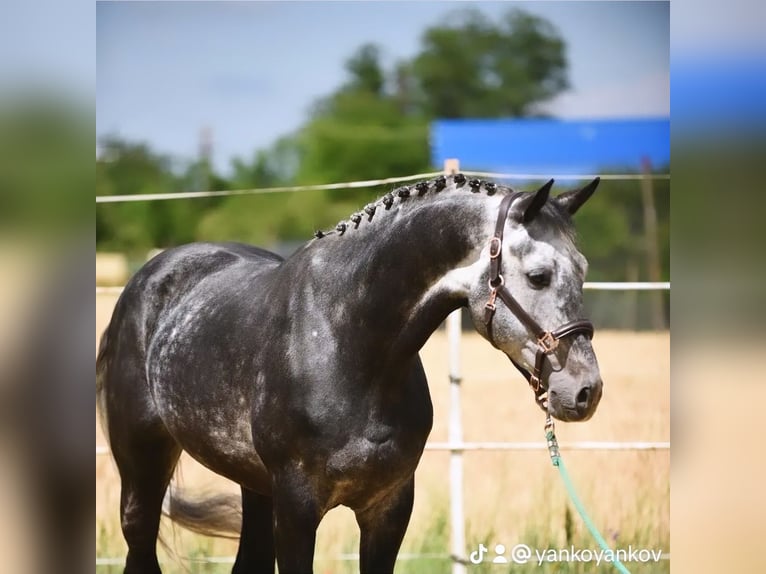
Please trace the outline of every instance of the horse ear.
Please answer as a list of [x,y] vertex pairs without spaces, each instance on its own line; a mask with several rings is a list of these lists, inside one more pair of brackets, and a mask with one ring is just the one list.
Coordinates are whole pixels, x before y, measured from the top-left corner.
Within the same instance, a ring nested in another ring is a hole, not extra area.
[[528,223],[536,217],[548,199],[551,188],[555,180],[551,179],[532,195],[528,199],[525,198],[526,205],[523,205],[523,210],[522,223]]
[[596,178],[583,187],[567,191],[559,195],[554,198],[559,204],[567,210],[570,215],[574,215],[579,209],[591,196],[594,193],[600,182],[600,176]]

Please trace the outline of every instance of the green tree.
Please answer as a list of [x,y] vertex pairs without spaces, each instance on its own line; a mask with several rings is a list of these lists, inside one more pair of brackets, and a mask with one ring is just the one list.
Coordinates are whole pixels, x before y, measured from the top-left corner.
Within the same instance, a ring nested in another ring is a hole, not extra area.
[[[107,137],[100,142],[101,152],[96,164],[96,195],[125,195],[141,193],[160,193],[169,191],[172,187],[169,158],[154,153],[145,144],[132,144],[115,137]],[[155,246],[154,227],[153,221],[157,216],[157,205],[147,202],[130,202],[128,203],[102,204],[97,205],[96,218],[97,242],[100,248],[129,251],[134,253]]]
[[[395,79],[389,82],[380,64],[381,50],[376,46],[364,45],[351,56],[345,65],[350,78],[334,93],[322,99],[314,109],[310,119],[301,130],[299,136],[302,154],[296,178],[299,183],[325,183],[388,177],[396,173],[416,173],[427,169],[430,163],[428,143],[428,118],[408,104],[406,89]],[[335,204],[327,210],[327,221],[348,215],[348,212],[379,193],[379,190],[364,190],[335,191],[316,196],[321,204]],[[406,69],[403,63],[398,71]],[[393,91],[385,86],[394,86]]]
[[54,94],[26,89],[13,89],[11,85],[5,85],[0,98],[0,230],[59,237],[62,232],[67,235],[73,230],[79,230],[90,224],[91,208],[89,194],[93,184],[92,172],[82,167],[82,162],[93,146],[91,112],[84,106]]
[[426,168],[430,162],[427,138],[427,121],[423,118],[412,118],[400,115],[395,99],[388,97],[378,97],[368,93],[341,92],[334,95],[322,114],[315,116],[303,129],[300,135],[304,152],[298,175],[300,181],[331,182],[382,177],[387,177],[394,173],[412,173]]
[[[219,207],[206,213],[199,223],[197,233],[200,237],[213,241],[241,241],[256,244],[270,246],[279,239],[307,238],[312,231],[311,221],[304,221],[301,216],[306,214],[299,204],[302,194],[279,193],[226,197]],[[250,160],[236,157],[232,162],[232,175],[229,185],[236,189],[266,188],[288,185],[294,182],[302,154],[300,142],[296,136],[290,135],[281,138],[267,149],[255,151]]]
[[[193,241],[198,237],[196,233],[198,223],[203,214],[220,203],[221,198],[115,203],[98,204],[96,211],[97,244],[99,248],[125,251],[137,256],[143,256],[147,250],[153,247],[167,247]],[[127,142],[117,137],[106,137],[100,143],[100,155],[96,162],[96,195],[125,195],[197,190],[200,174],[204,170],[206,183],[226,189],[226,182],[201,162],[194,162],[179,174],[175,174],[170,157],[155,153],[147,144]]]
[[453,14],[440,26],[429,28],[423,36],[423,48],[412,64],[412,71],[419,85],[424,110],[429,116],[447,118],[476,117],[527,116],[536,112],[536,105],[553,97],[568,87],[565,43],[556,30],[548,21],[518,9],[510,10],[497,26],[476,10],[472,9],[459,14]]
[[380,63],[380,51],[379,47],[373,44],[365,44],[357,50],[355,54],[347,60],[345,68],[351,77],[349,88],[355,91],[361,91],[380,96],[383,94],[385,79],[384,72]]

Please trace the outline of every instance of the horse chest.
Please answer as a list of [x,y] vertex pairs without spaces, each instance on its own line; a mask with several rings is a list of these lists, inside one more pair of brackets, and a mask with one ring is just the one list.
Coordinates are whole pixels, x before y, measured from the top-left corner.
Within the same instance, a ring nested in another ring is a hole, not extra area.
[[327,476],[340,478],[348,474],[367,473],[379,474],[390,469],[395,469],[401,466],[408,466],[409,462],[418,457],[427,435],[421,435],[397,433],[391,433],[386,436],[366,436],[352,437],[340,448],[330,453],[326,462]]
[[324,471],[327,482],[326,487],[329,492],[328,506],[343,504],[352,508],[366,505],[412,475],[416,469],[427,435],[419,436],[408,435],[404,437],[400,435],[381,440],[371,439],[364,436],[351,439],[341,448],[331,453],[325,463]]
[[368,410],[358,410],[345,421],[347,430],[341,434],[342,440],[337,442],[340,446],[329,452],[325,462],[323,471],[329,482],[332,503],[348,505],[352,507],[367,504],[372,499],[412,476],[419,461],[432,424],[432,414],[430,397],[414,392],[401,404],[390,405],[382,411],[375,408]]

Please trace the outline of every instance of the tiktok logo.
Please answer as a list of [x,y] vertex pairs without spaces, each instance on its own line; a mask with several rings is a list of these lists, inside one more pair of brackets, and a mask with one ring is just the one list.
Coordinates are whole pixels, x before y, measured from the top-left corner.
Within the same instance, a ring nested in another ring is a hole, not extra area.
[[[488,552],[488,548],[484,544],[480,543],[477,550],[472,552],[469,557],[470,562],[474,564],[479,564],[483,562],[485,556]],[[508,564],[508,560],[504,555],[506,551],[505,545],[501,544],[496,544],[494,547],[495,557],[490,561],[494,564]]]
[[488,551],[487,547],[483,544],[480,543],[478,549],[470,554],[469,559],[473,564],[479,564],[483,562],[484,556]]

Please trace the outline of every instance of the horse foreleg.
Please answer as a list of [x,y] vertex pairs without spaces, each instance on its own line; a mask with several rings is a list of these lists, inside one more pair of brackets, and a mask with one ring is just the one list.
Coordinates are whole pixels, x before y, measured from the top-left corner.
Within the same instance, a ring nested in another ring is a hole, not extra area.
[[239,548],[233,569],[231,574],[273,574],[275,567],[275,558],[273,528],[273,513],[271,497],[259,494],[242,487],[242,527]]
[[277,563],[280,574],[310,574],[313,570],[313,560],[317,528],[321,517],[316,495],[307,477],[297,470],[275,476],[272,485],[274,521],[274,537]]
[[356,512],[356,517],[361,531],[360,552],[360,574],[389,574],[393,572],[397,555],[407,528],[412,510],[414,498],[414,478],[411,478],[408,482],[383,500],[363,510]]

